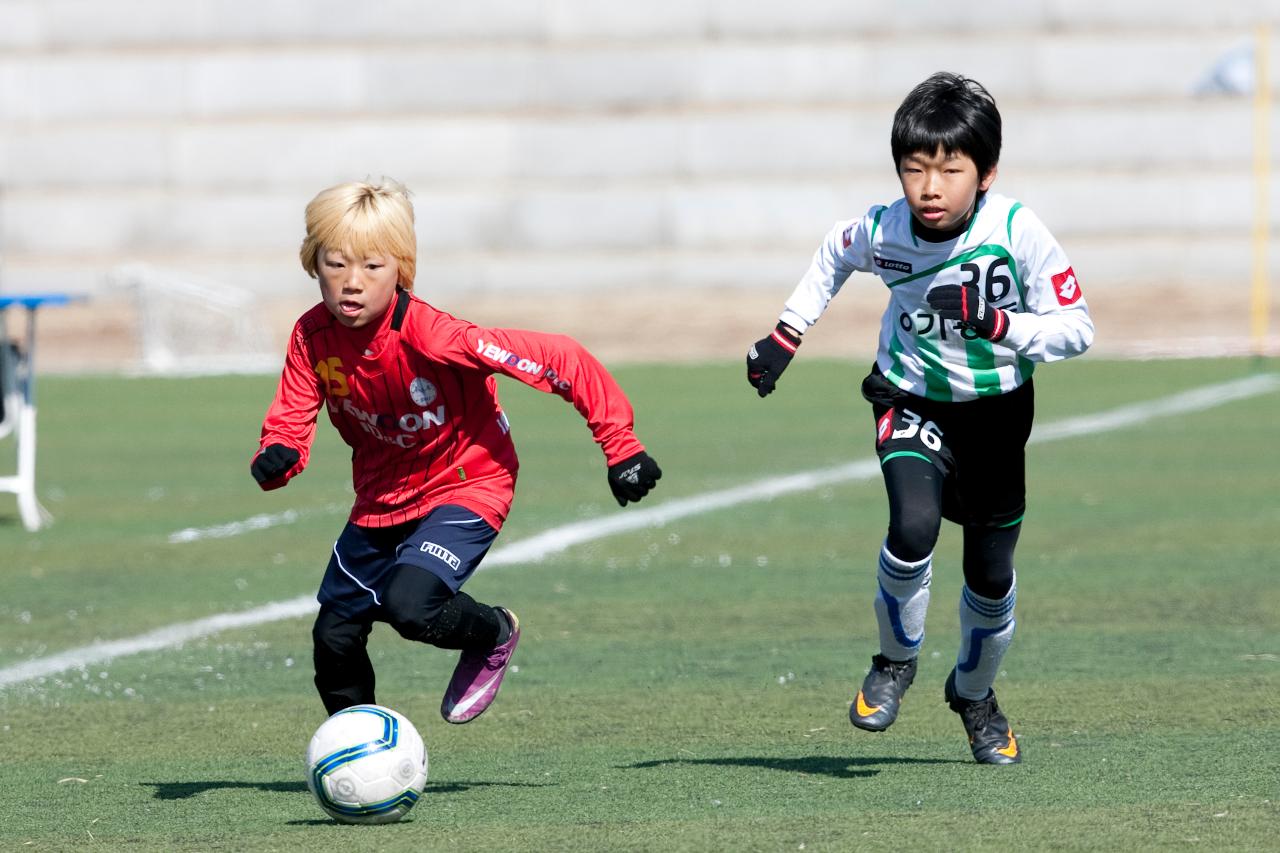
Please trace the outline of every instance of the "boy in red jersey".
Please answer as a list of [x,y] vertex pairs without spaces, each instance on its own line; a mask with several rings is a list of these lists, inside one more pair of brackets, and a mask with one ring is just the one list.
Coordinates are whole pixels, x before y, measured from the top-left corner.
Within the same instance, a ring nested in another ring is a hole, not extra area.
[[462,652],[440,708],[450,723],[465,723],[481,714],[495,698],[520,634],[519,620],[509,609],[481,604],[460,590],[487,553],[510,509],[518,464],[507,421],[497,400],[495,373],[508,376],[571,402],[586,420],[608,463],[608,484],[620,505],[643,498],[662,474],[634,433],[632,407],[608,371],[572,338],[525,331],[482,328],[438,310],[411,294],[417,262],[413,209],[406,190],[396,182],[339,184],[319,193],[306,207],[306,235],[299,254],[303,268],[319,281],[322,302],[303,314],[294,327],[278,389],[266,416],[250,473],[265,491],[281,487],[305,468],[321,406],[351,449],[355,505],[336,543],[317,597],[321,607],[313,629],[315,682],[328,714],[374,700],[375,676],[365,646],[374,621],[388,622],[405,638]]

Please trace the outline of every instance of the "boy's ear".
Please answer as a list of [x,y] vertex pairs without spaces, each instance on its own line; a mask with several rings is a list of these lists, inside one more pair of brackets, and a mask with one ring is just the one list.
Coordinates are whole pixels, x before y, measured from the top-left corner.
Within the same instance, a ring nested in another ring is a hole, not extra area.
[[978,187],[981,192],[986,192],[994,182],[998,173],[998,166],[992,166],[991,168],[981,179]]

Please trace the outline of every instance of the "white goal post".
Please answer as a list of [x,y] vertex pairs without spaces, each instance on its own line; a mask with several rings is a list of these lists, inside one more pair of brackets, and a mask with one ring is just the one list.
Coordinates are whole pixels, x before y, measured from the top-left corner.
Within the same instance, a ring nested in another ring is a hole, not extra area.
[[274,343],[257,298],[247,290],[185,273],[142,264],[133,264],[116,268],[108,274],[112,291],[131,293],[137,306],[142,371],[147,373],[187,375],[272,372],[280,370],[281,348]]

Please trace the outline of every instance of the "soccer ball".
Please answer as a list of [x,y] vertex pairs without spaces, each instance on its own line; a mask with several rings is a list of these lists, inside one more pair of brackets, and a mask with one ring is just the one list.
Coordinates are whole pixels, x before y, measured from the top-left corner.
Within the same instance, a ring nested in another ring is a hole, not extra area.
[[378,705],[366,704],[347,708],[332,715],[316,731],[307,750],[307,784],[323,810],[337,820],[346,823],[374,824],[394,822],[403,817],[418,801],[427,779],[427,753],[420,735],[409,720],[395,711]]

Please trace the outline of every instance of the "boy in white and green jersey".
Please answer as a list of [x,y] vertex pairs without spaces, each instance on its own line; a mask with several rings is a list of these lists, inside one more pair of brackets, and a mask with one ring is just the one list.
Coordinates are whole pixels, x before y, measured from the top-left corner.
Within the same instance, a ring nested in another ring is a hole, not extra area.
[[872,405],[879,456],[890,508],[889,529],[878,559],[878,591],[875,604],[881,647],[849,710],[855,727],[882,732],[896,719],[902,696],[913,680],[924,631],[934,551],[943,518],[963,526],[964,544],[960,650],[943,692],[949,704],[962,718],[976,761],[1005,765],[1022,759],[1017,740],[996,702],[992,684],[1013,635],[1016,586],[1013,556],[1025,508],[1024,450],[1033,418],[1033,366],[1083,353],[1093,341],[1093,324],[1072,267],[1060,246],[1033,212],[1011,199],[987,192],[996,178],[1002,124],[994,100],[978,82],[940,72],[913,89],[896,112],[890,143],[904,196],[833,227],[788,301],[772,334],[752,345],[747,357],[748,379],[762,397],[769,395],[803,339],[854,270],[875,273],[889,290],[874,367],[863,383],[863,394]]

